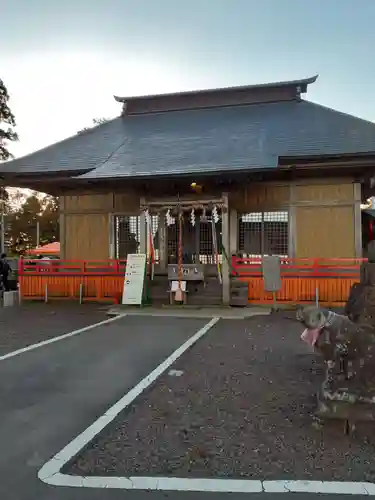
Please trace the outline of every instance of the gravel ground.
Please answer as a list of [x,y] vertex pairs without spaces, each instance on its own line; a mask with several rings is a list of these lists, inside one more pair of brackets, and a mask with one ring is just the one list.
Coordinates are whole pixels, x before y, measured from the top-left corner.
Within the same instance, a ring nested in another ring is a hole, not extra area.
[[28,303],[20,307],[0,308],[0,355],[4,354],[35,343],[58,336],[103,320],[107,319],[106,313],[102,306],[89,304],[85,305],[62,304],[60,303],[54,304]]
[[[279,314],[240,321],[222,320],[200,341],[174,365],[172,369],[184,371],[180,376],[165,375],[129,409],[123,412],[83,452],[64,468],[65,473],[80,475],[114,475],[118,476],[141,475],[187,477],[218,477],[272,479],[298,479],[375,481],[374,437],[366,437],[364,432],[352,437],[344,436],[342,423],[331,422],[317,429],[312,418],[316,400],[315,393],[323,377],[322,361],[300,341],[301,325]],[[373,428],[361,430],[374,435]]]

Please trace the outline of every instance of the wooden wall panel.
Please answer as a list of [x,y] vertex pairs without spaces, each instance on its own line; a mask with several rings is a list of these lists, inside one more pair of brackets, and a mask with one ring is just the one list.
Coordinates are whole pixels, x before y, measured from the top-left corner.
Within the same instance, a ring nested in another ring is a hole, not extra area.
[[101,210],[111,212],[113,205],[113,195],[110,193],[103,194],[97,194],[65,195],[65,211],[68,212],[89,211],[93,210],[96,211]]
[[127,193],[116,193],[114,197],[114,211],[119,213],[123,213],[129,215],[139,215],[140,209],[140,197],[135,193],[130,191]]
[[331,180],[332,184],[316,184],[296,185],[294,188],[294,197],[296,202],[302,201],[319,203],[322,202],[337,202],[352,201],[354,197],[354,188],[352,183],[340,183],[334,184]]
[[[328,179],[329,184],[314,180],[312,184],[298,184],[291,187],[286,183],[272,183],[250,184],[229,195],[229,201],[231,208],[243,213],[255,211],[285,209],[291,207],[292,221],[291,245],[295,250],[294,254],[298,257],[355,257],[355,223],[354,219],[355,189],[353,184],[342,179]],[[140,196],[129,188],[129,192],[121,193],[84,193],[80,195],[73,193],[64,196],[63,213],[65,232],[61,239],[64,243],[65,252],[62,256],[69,259],[105,259],[109,257],[109,214],[114,213],[122,213],[130,215],[139,215]]]
[[74,259],[85,260],[101,260],[109,258],[109,216],[106,214],[74,214],[69,215],[65,215],[65,259],[76,260]]
[[128,193],[95,193],[91,194],[87,193],[77,194],[78,193],[67,194],[62,197],[62,204],[61,217],[63,221],[62,227],[64,232],[60,238],[64,243],[61,256],[66,259],[97,260],[108,259],[110,254],[109,233],[109,224],[110,214],[117,213],[122,213],[128,215],[139,215],[140,211],[140,203],[139,196],[130,190]]
[[135,214],[133,215],[139,214],[140,198],[136,193],[130,191],[126,193],[108,193],[80,194],[64,195],[64,209],[65,213],[76,213],[95,212],[112,213],[114,212],[128,214],[128,215]]
[[296,207],[296,258],[312,258],[316,257],[329,258],[348,258],[355,257],[354,211],[353,206],[333,206],[329,207]]
[[264,184],[252,184],[247,186],[243,189],[232,193],[229,197],[230,203],[233,208],[243,213],[269,208],[269,209],[287,207],[289,204],[289,197],[290,189],[288,185],[277,185],[262,183]]

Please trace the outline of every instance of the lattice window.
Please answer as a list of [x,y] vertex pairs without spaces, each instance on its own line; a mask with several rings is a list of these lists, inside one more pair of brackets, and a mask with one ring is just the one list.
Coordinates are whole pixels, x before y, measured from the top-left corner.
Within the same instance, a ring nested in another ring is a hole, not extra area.
[[[216,264],[216,256],[214,251],[213,238],[212,218],[209,216],[206,221],[199,221],[199,262],[203,264]],[[216,241],[218,252],[219,262],[223,261],[222,260],[221,252],[222,232],[222,225],[221,219],[215,224],[216,234]]]
[[288,251],[289,232],[288,227],[288,211],[271,211],[267,212],[255,212],[239,215],[238,222],[238,247],[239,251],[245,257],[259,257],[263,255],[277,255],[281,257],[288,257]]
[[167,227],[167,258],[168,264],[176,264],[178,259],[178,227],[177,222]]
[[[126,260],[128,254],[140,252],[141,216],[136,216],[116,215],[114,218],[114,237],[115,259]],[[155,259],[158,260],[159,256],[159,236],[158,232],[159,224],[159,215],[151,215],[151,226],[155,255]],[[144,229],[145,233],[147,247],[148,249],[149,243],[145,227]]]
[[[182,229],[182,243],[183,263],[197,263],[197,242],[196,238],[197,232],[197,226],[193,226],[190,221],[190,214],[183,214]],[[167,245],[168,263],[178,263],[179,224],[178,217],[175,217],[175,224],[173,224],[167,228]]]
[[115,258],[125,260],[128,254],[139,253],[140,249],[140,235],[141,231],[140,224],[140,216],[130,216],[120,215],[118,216],[114,216],[114,238]]
[[[182,226],[182,240],[183,262],[190,263],[215,264],[215,260],[213,244],[211,216],[208,216],[205,221],[200,219],[201,213],[197,210],[196,217],[196,224],[194,227],[190,221],[190,213],[184,214]],[[176,223],[167,228],[167,243],[168,263],[177,263],[178,257],[178,236],[179,232],[178,219],[176,216]],[[219,262],[222,262],[221,248],[222,236],[221,218],[216,225],[216,234],[219,257]]]

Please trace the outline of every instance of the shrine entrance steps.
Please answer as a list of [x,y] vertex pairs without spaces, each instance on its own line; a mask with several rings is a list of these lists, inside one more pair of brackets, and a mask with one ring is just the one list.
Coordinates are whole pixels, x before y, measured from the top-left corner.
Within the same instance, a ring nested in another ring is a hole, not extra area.
[[[206,283],[189,281],[187,286],[188,294],[187,303],[188,305],[207,306],[217,306],[222,304],[222,287],[217,277],[208,277],[205,282]],[[151,282],[150,289],[150,294],[151,304],[155,306],[170,305],[169,292],[170,282],[168,279],[167,275],[156,275]]]
[[[189,281],[187,285],[188,294],[187,301],[187,306],[200,306],[205,307],[222,305],[222,285],[217,276],[210,275],[206,278],[205,283]],[[149,291],[150,301],[153,306],[159,306],[170,305],[169,289],[170,283],[166,274],[156,274],[150,284]],[[230,305],[238,307],[248,307],[248,283],[232,278],[230,285]]]

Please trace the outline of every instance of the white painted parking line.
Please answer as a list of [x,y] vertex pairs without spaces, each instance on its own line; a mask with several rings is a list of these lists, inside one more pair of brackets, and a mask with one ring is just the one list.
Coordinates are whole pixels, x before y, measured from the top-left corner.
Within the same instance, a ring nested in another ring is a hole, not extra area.
[[113,322],[122,318],[126,316],[125,312],[124,314],[101,321],[73,331],[38,343],[27,346],[0,356],[0,361],[2,361],[24,353],[33,350],[65,339],[79,334],[103,325]]
[[267,493],[286,493],[290,492],[295,493],[335,494],[338,495],[364,495],[375,496],[375,484],[366,482],[332,481],[296,480],[288,481],[289,480],[270,481],[262,481],[263,491]]
[[375,496],[375,483],[357,482],[286,480],[274,480],[216,479],[157,477],[124,477],[76,476],[60,473],[62,467],[77,454],[110,423],[114,420],[117,415],[130,404],[177,360],[180,356],[194,344],[218,322],[220,318],[215,317],[175,351],[162,363],[119,400],[86,429],[52,458],[39,470],[38,475],[40,480],[50,485],[59,486],[132,490],[167,491],[175,491],[225,493],[301,493],[347,495],[362,495]]
[[[83,478],[64,475],[59,472],[62,467],[96,436],[125,408],[129,405],[162,374],[186,351],[213,327],[219,320],[219,318],[213,318],[203,327],[199,330],[169,356],[148,375],[111,407],[101,416],[42,467],[38,473],[38,477],[45,482],[51,484],[50,481],[56,480],[60,477],[61,483],[59,484],[69,486],[73,477],[76,486],[83,486],[82,480]],[[128,484],[131,479],[125,478],[124,483]]]
[[[292,481],[282,480],[276,481],[221,479],[184,478],[150,477],[88,477],[67,475],[58,472],[44,479],[40,473],[38,477],[49,485],[91,488],[99,488],[133,490],[164,491],[174,491],[222,493],[301,493],[347,495],[360,495],[375,496],[375,484],[363,482],[313,481]],[[59,462],[57,468],[61,467]]]

